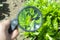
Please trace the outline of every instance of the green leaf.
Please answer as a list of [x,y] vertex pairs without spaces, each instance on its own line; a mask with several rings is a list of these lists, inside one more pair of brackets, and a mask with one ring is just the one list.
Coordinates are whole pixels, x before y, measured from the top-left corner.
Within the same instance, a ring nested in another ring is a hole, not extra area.
[[53,21],[53,26],[55,30],[58,30],[58,24],[57,19],[56,17]]

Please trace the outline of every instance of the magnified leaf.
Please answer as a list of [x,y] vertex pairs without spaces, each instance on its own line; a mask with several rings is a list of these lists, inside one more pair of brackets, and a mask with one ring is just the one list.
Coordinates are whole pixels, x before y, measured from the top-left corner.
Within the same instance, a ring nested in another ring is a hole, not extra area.
[[[19,26],[23,28],[24,29],[29,31],[30,30],[36,30],[37,28],[37,26],[34,25],[39,25],[38,28],[40,25],[39,24],[41,23],[41,17],[42,19],[41,14],[38,13],[38,10],[37,10],[33,8],[24,8],[23,10],[19,12],[18,18]],[[36,11],[35,12],[35,10],[36,10]],[[36,27],[36,28],[35,29],[35,27]]]

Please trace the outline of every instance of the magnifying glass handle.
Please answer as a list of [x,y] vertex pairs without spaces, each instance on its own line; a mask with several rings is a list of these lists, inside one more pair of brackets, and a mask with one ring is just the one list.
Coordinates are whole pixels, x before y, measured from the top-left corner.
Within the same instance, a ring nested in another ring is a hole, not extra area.
[[18,24],[18,23],[17,19],[13,19],[11,22],[10,27],[8,31],[10,33],[11,33],[17,28]]

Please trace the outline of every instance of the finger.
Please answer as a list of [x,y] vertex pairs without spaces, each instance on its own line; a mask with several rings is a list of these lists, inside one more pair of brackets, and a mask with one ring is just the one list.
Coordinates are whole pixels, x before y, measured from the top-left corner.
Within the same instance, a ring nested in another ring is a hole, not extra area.
[[18,29],[14,30],[11,36],[11,38],[12,40],[16,38],[18,35]]
[[10,25],[10,20],[4,20],[2,23],[5,27],[6,28],[8,29]]

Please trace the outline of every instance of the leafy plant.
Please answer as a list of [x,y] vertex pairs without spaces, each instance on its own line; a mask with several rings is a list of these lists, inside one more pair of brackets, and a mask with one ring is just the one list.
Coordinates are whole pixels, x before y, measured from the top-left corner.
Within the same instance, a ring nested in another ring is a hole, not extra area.
[[[32,40],[60,40],[60,32],[58,32],[58,26],[60,19],[60,0],[26,0],[25,4],[23,5],[28,6],[34,6],[40,10],[43,16],[44,21],[43,22],[42,27],[41,25],[40,29],[36,30],[38,31],[32,32],[26,32],[22,33],[26,36],[26,39],[28,37]],[[33,13],[32,12],[32,14],[33,14]]]
[[[33,30],[35,28],[36,29],[36,28],[39,28],[35,26],[35,25],[40,25],[41,19],[42,19],[38,12],[37,12],[37,10],[34,10],[34,8],[26,8],[20,12],[18,16],[19,25],[25,29],[27,30]],[[34,25],[34,24],[36,24]]]

